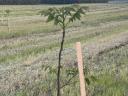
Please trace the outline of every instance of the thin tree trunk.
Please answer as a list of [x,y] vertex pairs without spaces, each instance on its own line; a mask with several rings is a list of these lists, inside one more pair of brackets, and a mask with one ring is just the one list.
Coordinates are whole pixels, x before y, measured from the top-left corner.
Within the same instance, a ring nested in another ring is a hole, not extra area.
[[2,24],[4,24],[4,8],[2,11]]
[[2,16],[2,23],[4,26],[4,16]]
[[10,26],[9,22],[9,18],[8,16],[7,23],[8,31],[10,34]]
[[57,96],[61,96],[60,91],[60,86],[61,88],[60,84],[60,80],[61,68],[61,57],[63,49],[64,42],[65,34],[65,28],[63,28],[63,34],[62,38],[61,45],[59,53],[58,67],[57,80]]

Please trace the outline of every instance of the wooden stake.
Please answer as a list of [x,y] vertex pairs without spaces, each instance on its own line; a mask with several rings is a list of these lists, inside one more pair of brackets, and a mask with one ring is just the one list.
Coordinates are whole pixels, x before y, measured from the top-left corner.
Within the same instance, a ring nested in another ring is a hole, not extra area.
[[82,54],[81,43],[79,42],[77,42],[76,45],[77,56],[78,66],[79,73],[80,85],[80,90],[81,96],[86,96],[85,83],[84,77],[83,66]]

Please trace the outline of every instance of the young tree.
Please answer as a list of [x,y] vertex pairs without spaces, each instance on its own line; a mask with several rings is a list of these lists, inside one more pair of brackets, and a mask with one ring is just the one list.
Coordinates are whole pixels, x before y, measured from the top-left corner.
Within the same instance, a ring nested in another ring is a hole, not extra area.
[[2,24],[4,24],[4,7],[2,10]]
[[7,17],[7,22],[8,32],[10,32],[10,28],[9,21],[9,16],[11,11],[9,10],[5,10],[5,17]]
[[58,8],[54,8],[56,7],[53,8],[50,8],[46,10],[40,11],[41,15],[48,17],[47,20],[47,22],[49,22],[53,21],[55,25],[59,25],[61,27],[62,31],[62,39],[60,48],[59,53],[58,67],[57,76],[57,96],[58,96],[62,95],[60,93],[60,87],[61,89],[60,82],[60,77],[62,65],[61,64],[61,59],[63,48],[64,43],[65,39],[65,34],[67,26],[71,23],[77,20],[80,20],[82,15],[86,13],[84,12],[89,8],[87,7],[82,7],[78,5],[74,5],[70,6]]

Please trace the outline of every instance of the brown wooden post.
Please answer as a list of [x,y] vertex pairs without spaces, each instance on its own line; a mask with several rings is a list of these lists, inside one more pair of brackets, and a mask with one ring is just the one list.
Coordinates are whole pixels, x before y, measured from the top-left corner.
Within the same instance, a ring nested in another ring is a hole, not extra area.
[[78,66],[79,73],[80,85],[80,90],[81,96],[86,96],[85,83],[84,77],[83,66],[82,53],[81,43],[79,42],[77,42],[76,45],[77,56]]

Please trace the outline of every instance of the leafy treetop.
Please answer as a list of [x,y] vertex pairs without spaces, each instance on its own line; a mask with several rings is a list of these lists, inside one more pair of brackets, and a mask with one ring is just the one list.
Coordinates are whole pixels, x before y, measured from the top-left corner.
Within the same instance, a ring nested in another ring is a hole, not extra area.
[[46,10],[40,11],[39,13],[44,16],[47,17],[47,22],[49,22],[53,21],[55,25],[60,25],[61,28],[63,28],[67,27],[68,23],[69,25],[70,23],[75,21],[76,20],[80,20],[82,14],[83,15],[84,15],[86,10],[88,10],[88,7],[83,7],[85,6],[82,7],[78,5],[71,5],[73,6],[68,6],[59,8],[53,7],[55,8],[50,8]]

